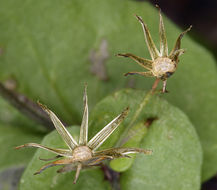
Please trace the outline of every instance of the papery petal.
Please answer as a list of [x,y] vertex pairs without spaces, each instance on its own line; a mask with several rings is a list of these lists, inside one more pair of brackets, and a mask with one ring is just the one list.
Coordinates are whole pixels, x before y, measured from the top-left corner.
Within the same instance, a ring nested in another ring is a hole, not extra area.
[[77,166],[75,177],[73,183],[75,184],[76,183],[78,178],[80,174],[80,172],[82,168],[82,164],[79,163]]
[[188,29],[181,33],[177,39],[177,40],[174,47],[169,56],[173,55],[175,51],[179,50],[181,47],[181,40],[184,35],[189,31],[190,31],[192,27],[191,25]]
[[114,119],[99,132],[87,143],[89,144],[87,144],[90,149],[94,150],[98,148],[113,132],[120,124],[124,119],[127,116],[129,108],[126,108],[121,114]]
[[131,53],[128,53],[124,54],[117,54],[117,56],[128,57],[134,60],[135,61],[141,66],[148,70],[151,70],[152,69],[152,65],[153,61],[146,59],[143,58],[132,54]]
[[145,72],[140,72],[132,71],[134,72],[129,72],[124,74],[124,76],[133,75],[141,75],[147,77],[154,77],[153,73],[151,71]]
[[96,151],[94,154],[94,156],[100,156],[104,155],[111,156],[115,158],[126,157],[126,155],[133,153],[143,153],[148,155],[152,154],[152,150],[150,150],[139,148],[124,148],[120,147],[122,148],[113,148],[107,149],[100,151]]
[[52,121],[57,131],[60,135],[69,148],[72,150],[77,146],[78,146],[77,142],[76,142],[64,126],[55,114],[45,106],[41,104],[38,101],[38,103],[45,112],[47,112],[47,113]]
[[41,148],[48,151],[52,152],[59,155],[68,157],[72,157],[72,152],[71,150],[63,149],[50,148],[36,143],[29,143],[15,147],[15,149],[18,149],[26,147],[32,147]]
[[84,95],[83,99],[84,105],[84,110],[82,122],[80,130],[80,132],[79,145],[86,145],[88,140],[88,109],[87,94],[87,85],[85,85]]
[[168,56],[168,48],[166,36],[164,25],[163,20],[161,13],[161,10],[159,6],[157,4],[156,6],[159,10],[159,15],[160,19],[159,26],[160,42],[160,52],[161,56],[165,57]]
[[159,57],[160,55],[160,54],[155,45],[153,41],[150,33],[148,29],[146,24],[145,24],[140,16],[135,15],[138,20],[141,24],[143,29],[146,42],[147,46],[149,50],[149,52],[151,56],[152,60],[153,60]]
[[73,163],[75,161],[72,159],[61,159],[63,160],[58,160],[47,164],[43,166],[38,170],[40,171],[35,172],[34,175],[40,174],[42,172],[46,169],[50,167],[56,166],[59,165],[65,165]]

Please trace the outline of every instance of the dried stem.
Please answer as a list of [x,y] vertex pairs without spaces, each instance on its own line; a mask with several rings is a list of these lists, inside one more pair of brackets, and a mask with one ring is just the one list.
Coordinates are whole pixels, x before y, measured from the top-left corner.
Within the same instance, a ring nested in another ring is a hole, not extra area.
[[101,165],[101,169],[104,173],[104,176],[106,180],[108,180],[111,185],[113,190],[118,190],[122,189],[120,187],[120,173],[113,170],[106,165],[102,163]]
[[43,111],[39,105],[35,103],[31,100],[25,96],[12,90],[8,88],[2,83],[0,81],[0,96],[1,96],[13,106],[16,108],[25,115],[30,118],[34,120],[43,125],[46,129],[50,130],[54,129],[53,125],[47,114]]
[[157,87],[160,81],[160,78],[157,78],[154,83],[152,87],[152,91],[151,89],[152,94],[154,94]]

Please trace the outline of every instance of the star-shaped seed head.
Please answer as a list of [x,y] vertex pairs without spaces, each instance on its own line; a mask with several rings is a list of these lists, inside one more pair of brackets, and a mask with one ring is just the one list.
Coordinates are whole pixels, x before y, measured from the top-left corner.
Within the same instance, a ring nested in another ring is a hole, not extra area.
[[65,165],[56,172],[60,172],[58,173],[76,170],[76,173],[74,181],[75,184],[81,171],[82,167],[83,169],[99,165],[102,161],[114,159],[114,158],[129,157],[128,154],[133,153],[138,153],[151,154],[152,151],[139,148],[112,148],[99,151],[96,151],[99,147],[117,128],[127,115],[129,108],[127,108],[119,115],[115,118],[100,131],[92,138],[88,142],[88,114],[87,91],[85,85],[84,98],[83,97],[84,105],[84,110],[83,117],[80,130],[80,135],[79,142],[76,142],[74,139],[61,122],[54,113],[45,106],[39,103],[43,110],[48,114],[54,125],[57,131],[64,141],[68,147],[68,149],[50,148],[43,145],[38,144],[34,143],[29,143],[16,147],[16,149],[27,147],[32,147],[41,148],[54,153],[58,155],[54,158],[48,159],[40,159],[46,161],[53,160],[59,158],[64,158],[49,163],[41,167],[35,174],[40,174],[44,170],[50,167],[58,165]]
[[150,33],[146,24],[145,24],[140,16],[135,15],[137,19],[141,24],[144,32],[145,39],[149,52],[151,56],[151,60],[145,59],[141,57],[139,57],[130,53],[121,54],[117,54],[117,56],[128,57],[134,60],[135,61],[144,68],[148,70],[147,72],[129,72],[125,74],[126,75],[124,76],[137,74],[148,77],[156,77],[159,82],[160,78],[163,82],[163,88],[162,92],[166,92],[166,83],[168,78],[176,71],[178,62],[179,62],[179,56],[184,53],[184,49],[181,49],[181,40],[184,35],[190,30],[192,26],[191,26],[186,30],[180,34],[176,42],[174,47],[170,53],[168,53],[168,47],[167,42],[164,25],[162,17],[160,8],[156,4],[156,6],[159,10],[159,14],[160,20],[159,24],[160,46],[160,51],[157,49],[153,41]]

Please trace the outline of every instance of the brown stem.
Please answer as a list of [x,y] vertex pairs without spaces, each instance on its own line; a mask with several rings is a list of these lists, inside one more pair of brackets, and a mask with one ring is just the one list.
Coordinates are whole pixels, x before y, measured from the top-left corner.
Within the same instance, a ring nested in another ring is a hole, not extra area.
[[151,89],[152,93],[153,94],[154,94],[157,87],[160,81],[160,78],[157,78],[154,83],[152,87],[152,91]]
[[31,100],[25,96],[8,88],[2,83],[0,81],[0,96],[1,96],[13,106],[16,108],[25,115],[30,118],[38,122],[43,125],[43,126],[49,130],[51,130],[54,128],[52,123],[48,115],[43,111],[39,105]]
[[113,190],[118,190],[122,189],[120,187],[120,173],[113,170],[106,165],[102,163],[101,165],[101,169],[104,173],[104,176],[106,180],[108,180],[111,185]]

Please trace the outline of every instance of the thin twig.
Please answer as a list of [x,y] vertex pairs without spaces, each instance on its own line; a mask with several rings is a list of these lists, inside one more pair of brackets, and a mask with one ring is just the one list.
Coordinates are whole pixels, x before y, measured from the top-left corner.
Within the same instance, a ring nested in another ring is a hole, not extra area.
[[39,105],[28,98],[22,94],[19,93],[6,87],[3,83],[0,82],[0,96],[1,96],[13,106],[16,108],[25,115],[30,118],[34,120],[43,125],[46,129],[50,130],[54,129],[53,125],[48,115],[43,111]]
[[160,78],[157,78],[154,83],[152,87],[152,91],[151,89],[152,92],[152,96],[154,94],[157,87],[160,81]]

